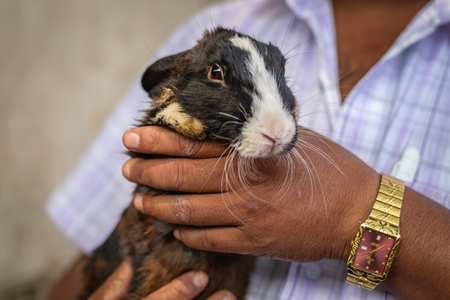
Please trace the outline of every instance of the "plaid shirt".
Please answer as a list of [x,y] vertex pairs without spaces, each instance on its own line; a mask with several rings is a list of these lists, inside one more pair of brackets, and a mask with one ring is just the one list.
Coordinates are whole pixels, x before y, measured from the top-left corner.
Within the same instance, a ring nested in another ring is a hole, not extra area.
[[[449,208],[450,200],[450,0],[431,0],[415,17],[383,57],[357,84],[342,104],[340,98],[337,57],[332,7],[329,0],[288,0],[284,1],[246,0],[227,3],[212,7],[198,15],[171,36],[158,53],[159,58],[192,47],[205,29],[217,25],[235,28],[240,31],[282,47],[282,52],[288,52],[287,76],[301,107],[300,124],[329,137],[351,151],[379,172],[390,173],[406,181],[408,186]],[[117,222],[123,209],[130,203],[133,186],[121,176],[121,167],[126,158],[121,141],[122,133],[131,127],[140,110],[148,106],[148,99],[137,81],[125,99],[106,123],[101,133],[71,175],[53,194],[47,205],[47,210],[54,223],[85,252],[90,252],[106,238]],[[310,263],[289,263],[259,258],[248,295],[248,299],[394,299],[392,295],[378,290],[370,292],[345,283],[346,266],[344,262],[328,260]]]

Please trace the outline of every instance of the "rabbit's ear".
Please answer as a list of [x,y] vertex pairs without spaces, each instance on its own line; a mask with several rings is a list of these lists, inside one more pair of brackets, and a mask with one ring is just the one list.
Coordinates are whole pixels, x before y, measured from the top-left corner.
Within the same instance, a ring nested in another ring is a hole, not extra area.
[[144,73],[141,80],[141,84],[144,89],[152,98],[160,93],[161,89],[161,85],[169,79],[175,71],[177,67],[179,58],[185,55],[186,51],[180,53],[162,58],[150,65]]

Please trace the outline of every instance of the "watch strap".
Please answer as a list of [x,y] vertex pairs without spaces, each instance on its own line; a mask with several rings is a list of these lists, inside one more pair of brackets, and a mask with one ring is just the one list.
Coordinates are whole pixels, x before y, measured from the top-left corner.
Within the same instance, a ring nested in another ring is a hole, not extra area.
[[[367,220],[361,225],[357,234],[353,241],[351,251],[347,263],[347,281],[354,284],[367,289],[372,290],[385,279],[394,259],[394,255],[400,240],[400,216],[405,186],[403,182],[389,175],[383,174],[381,180],[379,190],[373,207]],[[351,265],[355,256],[362,237],[363,232],[365,228],[370,228],[379,232],[387,234],[396,237],[396,241],[392,249],[391,254],[386,265],[384,275],[380,276],[359,269]]]
[[364,223],[369,227],[383,233],[396,236],[401,234],[399,226],[400,222],[400,216],[403,199],[404,189],[405,187],[403,182],[391,176],[383,174],[381,180],[380,187],[373,207],[368,218]]

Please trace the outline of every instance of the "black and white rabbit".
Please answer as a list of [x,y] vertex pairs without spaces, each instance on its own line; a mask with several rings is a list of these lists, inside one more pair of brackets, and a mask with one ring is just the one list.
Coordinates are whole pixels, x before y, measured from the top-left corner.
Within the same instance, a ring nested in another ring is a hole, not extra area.
[[[200,140],[212,139],[226,144],[241,157],[265,157],[286,154],[295,146],[297,139],[298,104],[286,83],[284,71],[286,60],[278,48],[271,44],[266,44],[232,30],[219,27],[205,33],[192,49],[158,60],[147,69],[142,78],[142,85],[152,99],[151,106],[139,126],[155,125],[167,127],[187,137]],[[174,238],[172,232],[175,226],[154,219],[137,211],[132,203],[125,211],[118,225],[109,237],[92,255],[85,269],[85,291],[81,298],[86,298],[97,289],[125,258],[129,257],[132,261],[134,276],[126,299],[141,299],[188,270],[202,270],[210,276],[208,286],[196,299],[203,299],[221,289],[231,290],[240,300],[245,296],[254,262],[254,257],[201,251],[190,248]],[[154,189],[139,184],[134,192],[148,192]],[[131,157],[152,158],[148,155],[130,152]]]

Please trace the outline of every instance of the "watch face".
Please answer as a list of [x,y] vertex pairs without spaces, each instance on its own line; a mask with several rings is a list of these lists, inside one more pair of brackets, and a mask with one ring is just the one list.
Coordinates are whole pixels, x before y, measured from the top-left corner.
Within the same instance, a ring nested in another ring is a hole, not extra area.
[[357,268],[377,275],[382,276],[391,251],[395,241],[395,238],[371,229],[365,228],[352,265]]

